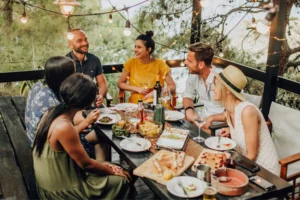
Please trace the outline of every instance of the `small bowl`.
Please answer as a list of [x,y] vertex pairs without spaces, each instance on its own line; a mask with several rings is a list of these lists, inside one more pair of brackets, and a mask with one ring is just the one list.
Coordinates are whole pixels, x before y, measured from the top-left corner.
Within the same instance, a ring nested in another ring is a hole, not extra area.
[[231,180],[227,182],[219,182],[218,178],[226,175],[225,169],[218,169],[213,173],[215,174],[211,174],[211,183],[213,187],[217,188],[218,192],[218,193],[229,196],[238,196],[243,194],[246,192],[249,181],[248,177],[242,172],[238,170],[229,168],[227,168],[227,174],[228,178],[231,178]]

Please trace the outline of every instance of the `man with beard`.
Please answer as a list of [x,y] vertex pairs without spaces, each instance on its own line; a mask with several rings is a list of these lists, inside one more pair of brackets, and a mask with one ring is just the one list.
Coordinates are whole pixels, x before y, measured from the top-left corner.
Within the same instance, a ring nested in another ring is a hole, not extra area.
[[214,72],[218,73],[222,71],[222,69],[217,68],[211,64],[214,56],[214,52],[211,46],[206,44],[200,43],[195,43],[189,47],[187,57],[185,61],[185,65],[189,68],[190,74],[187,80],[186,84],[186,88],[183,94],[183,106],[185,110],[187,121],[193,122],[203,116],[198,116],[194,109],[194,99],[198,96],[204,105],[205,116],[210,116],[208,115],[223,113],[224,109],[220,102],[213,101],[213,96],[212,87],[214,79]]
[[69,57],[75,61],[76,65],[76,72],[85,74],[89,76],[93,79],[95,78],[96,79],[99,91],[99,96],[98,94],[96,104],[98,107],[102,104],[103,98],[106,94],[108,89],[105,77],[103,74],[103,70],[99,58],[94,55],[90,53],[88,53],[89,44],[86,33],[83,30],[79,29],[72,29],[73,39],[69,41],[69,47],[73,50],[65,56]]

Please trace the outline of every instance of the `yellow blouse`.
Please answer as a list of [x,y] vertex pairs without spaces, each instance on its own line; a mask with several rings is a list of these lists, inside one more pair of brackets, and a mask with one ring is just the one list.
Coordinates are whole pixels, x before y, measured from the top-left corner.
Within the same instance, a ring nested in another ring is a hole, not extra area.
[[[160,73],[160,83],[163,88],[164,84],[164,77],[170,72],[170,68],[169,67],[163,60],[157,59],[147,64],[144,64],[140,62],[137,58],[131,58],[124,63],[124,68],[128,73],[129,71],[129,84],[133,86],[142,87],[153,88],[156,82],[156,75]],[[138,100],[141,99],[143,100],[145,95],[134,92],[132,92],[128,102],[133,103],[138,103]],[[152,102],[153,98],[149,99],[143,101],[147,102]]]

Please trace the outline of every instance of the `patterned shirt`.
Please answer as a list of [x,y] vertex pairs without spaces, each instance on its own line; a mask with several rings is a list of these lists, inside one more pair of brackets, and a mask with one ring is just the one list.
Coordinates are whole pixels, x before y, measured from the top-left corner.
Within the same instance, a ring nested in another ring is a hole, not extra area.
[[212,89],[214,78],[214,72],[218,73],[222,72],[222,69],[212,66],[211,72],[210,73],[206,80],[207,88],[205,86],[204,80],[196,74],[190,74],[187,80],[186,84],[186,88],[183,94],[183,98],[189,98],[193,100],[195,99],[198,94],[199,96],[200,101],[204,104],[205,115],[208,116],[215,114],[223,113],[224,112],[224,108],[222,106],[220,102],[216,101],[213,100],[213,93]]
[[36,82],[30,91],[27,100],[25,114],[25,124],[27,132],[27,135],[31,145],[32,147],[37,127],[40,120],[43,115],[48,109],[57,105],[60,103],[53,92],[49,87],[45,85],[41,82]]

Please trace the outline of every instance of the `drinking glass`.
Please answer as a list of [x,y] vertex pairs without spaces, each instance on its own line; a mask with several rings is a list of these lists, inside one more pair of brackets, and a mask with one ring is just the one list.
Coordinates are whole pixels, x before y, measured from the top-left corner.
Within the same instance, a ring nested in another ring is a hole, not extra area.
[[171,94],[169,89],[165,90],[163,89],[161,93],[161,103],[166,109],[171,110],[172,110],[171,101]]
[[201,137],[201,126],[205,121],[206,117],[206,113],[204,108],[200,109],[195,112],[194,118],[194,121],[198,128],[199,134],[198,136],[194,137],[193,136],[193,140],[197,142],[198,143],[204,142],[205,140],[205,138]]
[[234,151],[230,150],[231,151],[227,151],[225,152],[226,158],[226,159],[224,163],[227,168],[231,168],[235,169],[236,167],[236,162],[238,161],[239,157],[238,153]]
[[203,196],[203,200],[216,200],[216,198],[217,190],[213,187],[207,187],[204,191]]
[[210,166],[203,164],[201,164],[196,166],[196,177],[202,181],[202,186],[204,190],[207,186],[211,184],[211,170]]

